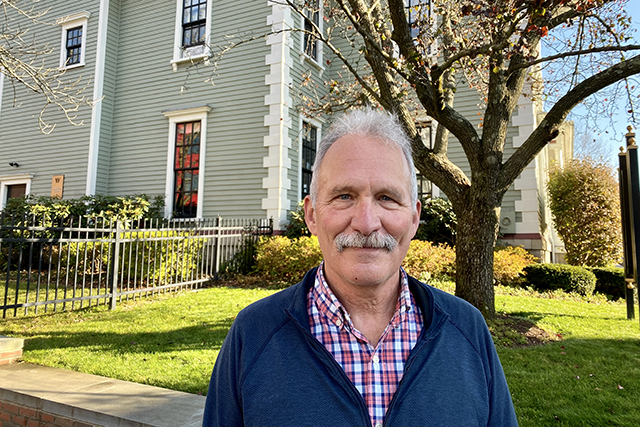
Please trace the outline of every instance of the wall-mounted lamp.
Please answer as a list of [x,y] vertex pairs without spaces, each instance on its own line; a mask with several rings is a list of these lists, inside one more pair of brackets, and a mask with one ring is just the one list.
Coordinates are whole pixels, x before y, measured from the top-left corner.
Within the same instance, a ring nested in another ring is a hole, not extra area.
[[9,164],[11,167],[18,168],[20,165],[16,162],[10,162]]

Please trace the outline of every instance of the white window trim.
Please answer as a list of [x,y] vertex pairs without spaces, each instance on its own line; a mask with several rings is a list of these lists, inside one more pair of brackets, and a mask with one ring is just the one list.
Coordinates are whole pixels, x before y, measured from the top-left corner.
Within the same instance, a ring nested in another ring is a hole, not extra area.
[[29,195],[31,191],[31,181],[34,176],[34,174],[25,173],[27,174],[8,175],[6,176],[0,176],[0,210],[4,208],[6,203],[7,193],[7,187],[13,185],[27,184],[26,185],[25,195]]
[[169,130],[167,158],[166,192],[165,195],[165,217],[170,218],[173,211],[174,173],[175,151],[176,127],[178,123],[201,120],[201,126],[198,183],[198,204],[197,208],[196,219],[201,219],[203,215],[204,195],[204,187],[206,152],[207,116],[212,107],[205,105],[197,107],[183,109],[164,111],[162,113],[165,117],[169,118]]
[[[308,62],[316,68],[322,73],[326,69],[323,65],[323,43],[319,41],[316,41],[317,45],[316,47],[317,51],[317,58],[315,59],[308,55],[305,51],[304,41],[305,37],[305,33],[301,32],[302,36],[300,39],[300,63]],[[324,21],[324,17],[323,13],[324,9],[324,0],[319,0],[319,21],[318,25],[320,32],[320,34],[324,34],[324,29],[323,25]],[[304,23],[305,17],[302,17],[301,27],[304,31]],[[304,13],[306,14],[308,8],[304,8]]]
[[302,199],[302,167],[303,157],[302,159],[303,152],[304,122],[308,123],[317,128],[316,139],[316,156],[319,144],[322,139],[322,126],[325,121],[306,117],[301,117],[299,121],[299,133],[298,144],[299,148],[298,165],[298,190],[297,192],[298,200]]
[[[90,13],[86,11],[76,13],[58,19],[56,23],[62,27],[60,61],[60,68],[70,69],[84,66],[85,62],[87,39],[87,23],[90,16]],[[82,40],[80,62],[77,64],[66,65],[67,55],[66,45],[67,37],[67,31],[72,28],[79,27],[77,26],[82,26]]]
[[176,72],[179,64],[194,62],[197,62],[203,60],[208,63],[206,59],[210,56],[211,27],[213,0],[207,0],[207,13],[205,33],[206,34],[202,52],[192,55],[189,54],[189,48],[185,52],[182,47],[182,20],[183,4],[184,0],[176,0],[176,16],[174,36],[174,47],[172,60],[170,61],[173,71]]

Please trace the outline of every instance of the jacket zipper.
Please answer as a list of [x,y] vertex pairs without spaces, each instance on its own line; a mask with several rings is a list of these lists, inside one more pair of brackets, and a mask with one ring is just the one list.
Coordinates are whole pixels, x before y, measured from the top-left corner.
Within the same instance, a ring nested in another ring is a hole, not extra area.
[[341,380],[342,386],[353,395],[358,402],[361,409],[364,415],[367,427],[373,427],[371,421],[366,404],[361,394],[338,363],[330,352],[307,330],[301,325],[289,310],[285,309],[286,313],[302,332],[310,346],[314,347],[315,351],[320,353],[323,357],[323,362],[329,366],[334,371],[336,371]]

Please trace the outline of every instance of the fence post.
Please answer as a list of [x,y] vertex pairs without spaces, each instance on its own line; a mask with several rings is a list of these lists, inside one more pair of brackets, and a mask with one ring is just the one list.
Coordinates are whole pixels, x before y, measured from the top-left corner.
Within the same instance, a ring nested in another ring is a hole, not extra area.
[[122,225],[120,220],[116,221],[115,239],[115,243],[113,259],[113,270],[111,288],[111,296],[110,309],[115,310],[116,306],[117,290],[118,280],[118,276],[119,258],[121,234]]
[[629,188],[627,165],[627,155],[624,151],[624,147],[620,147],[619,160],[619,187],[623,244],[625,287],[625,293],[627,308],[627,319],[634,319],[634,277],[633,254],[633,240],[631,222],[631,212],[630,207],[628,186]]
[[216,228],[215,226],[216,232],[215,234],[216,238],[216,255],[215,268],[214,275],[218,275],[220,265],[221,249],[221,245],[222,241],[221,236],[221,218],[219,215],[216,219]]
[[625,135],[627,144],[626,164],[627,180],[627,192],[624,196],[628,197],[630,233],[632,245],[633,255],[630,261],[633,266],[633,276],[636,288],[638,288],[640,268],[640,173],[638,159],[638,147],[635,140],[635,133],[632,132],[632,127],[628,127],[629,132]]

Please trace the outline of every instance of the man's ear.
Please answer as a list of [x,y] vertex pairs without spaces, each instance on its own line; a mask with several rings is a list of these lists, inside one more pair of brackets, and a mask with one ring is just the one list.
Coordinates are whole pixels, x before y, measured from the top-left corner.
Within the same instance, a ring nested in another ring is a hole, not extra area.
[[309,230],[311,234],[316,235],[316,225],[315,210],[311,199],[309,195],[307,195],[304,200],[304,205],[305,221]]
[[420,223],[421,206],[421,202],[419,199],[416,203],[415,211],[413,212],[412,223],[413,232],[412,233],[412,238],[414,237],[416,233]]

